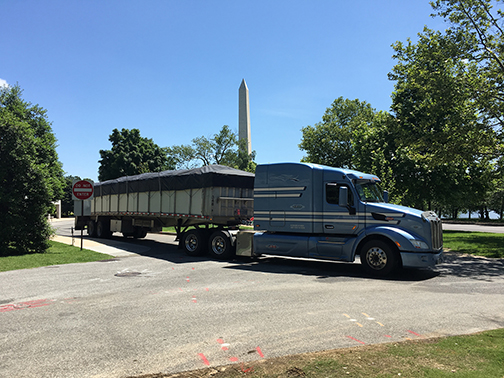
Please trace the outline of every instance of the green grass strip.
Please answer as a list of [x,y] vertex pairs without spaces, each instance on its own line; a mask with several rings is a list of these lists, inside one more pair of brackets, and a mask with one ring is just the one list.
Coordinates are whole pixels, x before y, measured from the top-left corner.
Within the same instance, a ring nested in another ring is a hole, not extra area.
[[465,253],[480,256],[494,258],[504,258],[504,234],[477,232],[445,231],[443,233],[443,240],[444,248],[447,248],[454,252]]
[[89,262],[103,260],[112,258],[112,256],[84,249],[81,251],[79,247],[64,244],[53,241],[49,241],[51,245],[47,252],[43,253],[25,254],[27,255],[0,257],[0,272],[14,270],[34,268],[45,266]]

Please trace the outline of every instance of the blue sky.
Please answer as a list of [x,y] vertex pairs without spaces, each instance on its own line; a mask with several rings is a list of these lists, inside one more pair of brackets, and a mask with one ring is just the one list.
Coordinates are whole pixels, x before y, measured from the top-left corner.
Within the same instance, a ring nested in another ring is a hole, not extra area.
[[238,89],[243,78],[247,81],[250,99],[252,147],[256,152],[256,163],[300,161],[304,154],[299,148],[302,127],[316,124],[333,101],[340,96],[368,102],[377,110],[389,110],[393,85],[386,77],[394,65],[392,43],[415,37],[426,25],[434,29],[445,28],[442,20],[430,18],[431,8],[427,0],[293,0],[289,1],[259,0],[149,0],[143,1],[85,0],[0,0],[0,83],[17,84],[24,90],[23,98],[46,109],[59,145],[57,151],[66,173],[97,180],[99,150],[112,148],[108,138],[114,128],[139,128],[142,136],[150,138],[161,147],[189,144],[193,138],[201,136],[211,137],[225,125],[238,132]]

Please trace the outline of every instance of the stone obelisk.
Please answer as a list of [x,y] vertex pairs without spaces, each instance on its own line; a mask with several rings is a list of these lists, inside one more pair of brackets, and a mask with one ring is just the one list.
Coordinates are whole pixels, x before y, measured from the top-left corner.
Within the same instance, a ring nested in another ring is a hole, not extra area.
[[248,88],[244,79],[243,79],[241,84],[239,88],[239,131],[238,135],[240,140],[243,139],[247,140],[246,146],[248,155],[250,155],[252,151],[251,144],[250,118],[249,99],[249,93]]

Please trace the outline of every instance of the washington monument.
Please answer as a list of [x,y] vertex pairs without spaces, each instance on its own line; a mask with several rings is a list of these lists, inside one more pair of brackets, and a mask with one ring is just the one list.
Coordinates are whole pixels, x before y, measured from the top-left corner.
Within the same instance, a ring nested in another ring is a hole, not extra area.
[[238,135],[240,140],[244,138],[247,142],[246,146],[247,150],[247,154],[250,155],[252,151],[251,144],[250,118],[249,99],[249,95],[248,88],[244,79],[243,79],[241,84],[239,88],[239,131]]

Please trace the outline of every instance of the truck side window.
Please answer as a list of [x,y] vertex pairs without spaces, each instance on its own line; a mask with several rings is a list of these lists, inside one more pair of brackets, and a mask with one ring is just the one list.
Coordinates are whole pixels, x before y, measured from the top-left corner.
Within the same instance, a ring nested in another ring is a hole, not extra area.
[[[340,186],[344,186],[348,187],[348,185],[343,185],[335,183],[327,183],[326,186],[326,199],[327,203],[331,204],[335,204],[338,205],[339,203],[339,190]],[[353,197],[352,192],[349,187],[348,190],[348,202],[353,205]]]

